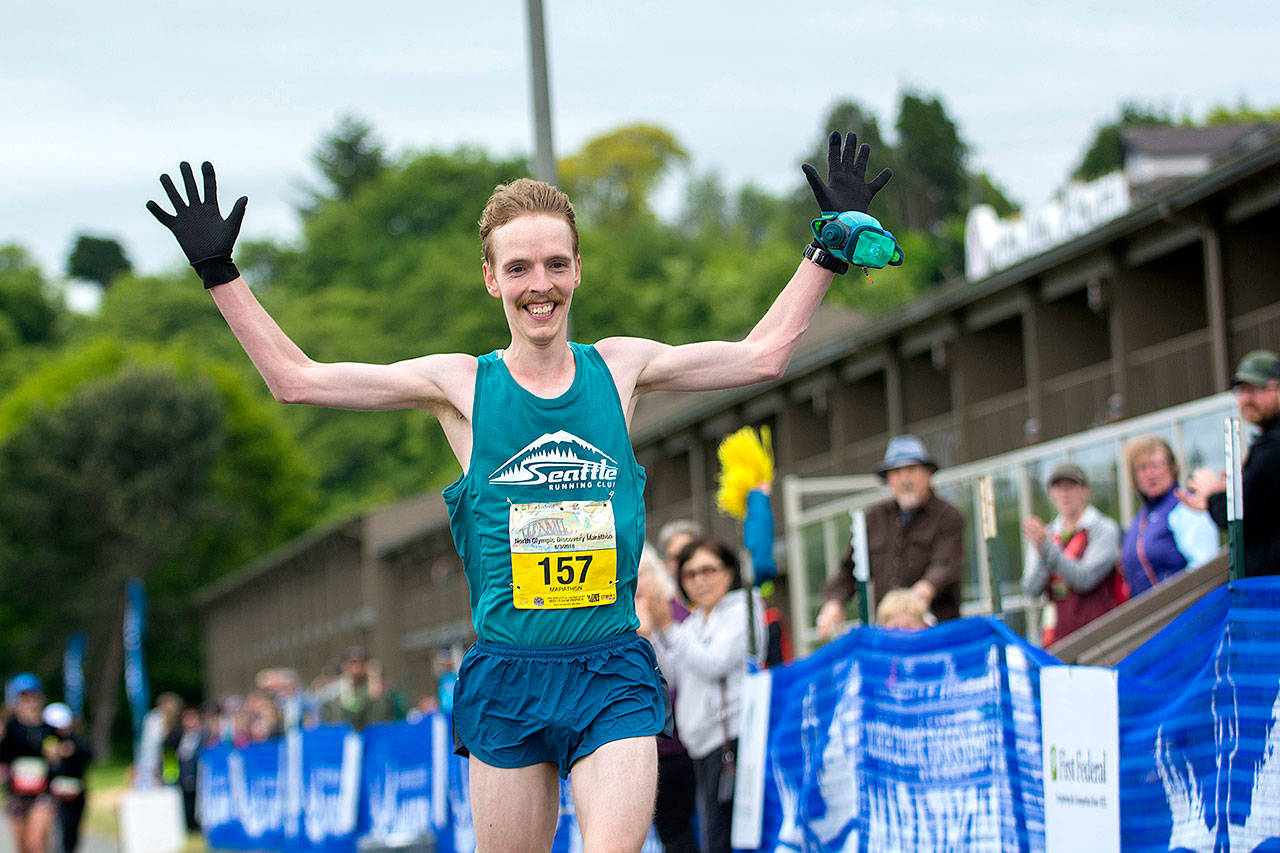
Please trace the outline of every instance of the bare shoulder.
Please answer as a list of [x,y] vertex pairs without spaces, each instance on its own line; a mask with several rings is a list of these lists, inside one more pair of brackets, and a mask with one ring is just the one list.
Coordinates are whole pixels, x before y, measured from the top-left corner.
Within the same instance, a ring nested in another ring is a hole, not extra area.
[[649,339],[634,337],[618,336],[602,339],[595,344],[596,348],[606,360],[617,359],[621,360],[650,357],[655,352],[659,351],[667,345]]
[[599,340],[594,346],[616,377],[626,375],[637,377],[653,357],[668,347],[664,344],[648,339],[632,337],[612,337]]
[[655,356],[662,352],[668,346],[648,339],[628,337],[614,337],[600,340],[595,346],[612,375],[629,430],[638,395],[644,390],[640,386],[640,378]]
[[396,366],[414,375],[424,383],[424,399],[430,408],[446,407],[455,409],[469,420],[479,360],[473,355],[458,353],[428,355],[400,362]]

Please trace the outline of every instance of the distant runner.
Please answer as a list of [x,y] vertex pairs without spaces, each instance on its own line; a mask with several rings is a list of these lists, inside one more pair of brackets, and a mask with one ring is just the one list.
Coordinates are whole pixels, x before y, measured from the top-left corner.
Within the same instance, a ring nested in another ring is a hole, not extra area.
[[34,675],[24,673],[13,678],[9,685],[11,693],[16,694],[12,715],[5,724],[0,741],[0,780],[4,780],[7,796],[5,807],[19,853],[46,853],[55,814],[54,803],[49,793],[50,759],[46,747],[57,743],[56,731],[44,722],[42,715],[45,703],[40,679]]

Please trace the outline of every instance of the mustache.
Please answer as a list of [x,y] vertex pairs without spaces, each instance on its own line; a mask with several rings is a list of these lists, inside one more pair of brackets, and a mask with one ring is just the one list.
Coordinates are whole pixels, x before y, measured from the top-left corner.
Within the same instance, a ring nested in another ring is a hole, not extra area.
[[528,296],[519,301],[515,307],[522,308],[534,302],[550,302],[558,306],[564,304],[566,300],[561,295],[554,292],[547,292],[549,293]]

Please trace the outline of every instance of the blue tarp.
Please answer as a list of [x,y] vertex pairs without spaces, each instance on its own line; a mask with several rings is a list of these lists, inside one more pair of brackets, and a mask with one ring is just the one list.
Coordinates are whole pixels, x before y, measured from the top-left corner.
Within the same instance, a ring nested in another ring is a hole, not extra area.
[[1124,850],[1280,851],[1280,577],[1243,580],[1206,596],[1118,665],[1120,717],[1122,842]]
[[1043,847],[1043,807],[1039,723],[1038,668],[1057,662],[992,620],[968,619],[913,633],[864,628],[854,630],[805,659],[773,671],[763,835],[765,850],[1029,850]]
[[[372,725],[361,732],[364,740],[359,830],[361,835],[390,846],[400,846],[417,839],[433,837],[446,830],[448,823],[447,788],[433,766],[437,751],[444,746],[445,722],[439,715],[432,715],[412,723],[385,723]],[[442,768],[448,763],[441,757]]]
[[[763,849],[784,851],[993,850],[1043,850],[1045,846],[1040,746],[1039,670],[1061,664],[992,620],[966,619],[914,634],[859,628],[805,659],[773,671]],[[1121,759],[1121,849],[1128,851],[1280,851],[1280,579],[1257,577],[1212,592],[1122,661],[1117,667]]]

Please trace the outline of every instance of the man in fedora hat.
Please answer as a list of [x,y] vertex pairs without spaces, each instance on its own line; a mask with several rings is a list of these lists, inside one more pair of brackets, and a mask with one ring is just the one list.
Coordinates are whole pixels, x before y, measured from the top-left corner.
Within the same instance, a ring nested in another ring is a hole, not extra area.
[[[1242,419],[1261,430],[1250,446],[1242,470],[1244,569],[1245,577],[1280,574],[1280,526],[1276,522],[1280,517],[1280,356],[1270,350],[1254,350],[1243,357],[1233,377],[1233,386]],[[1225,473],[1203,467],[1193,472],[1186,489],[1178,494],[1184,503],[1196,509],[1207,509],[1216,524],[1223,530],[1227,529],[1226,485]]]
[[[939,621],[958,618],[961,593],[964,518],[958,509],[932,492],[931,477],[938,467],[919,438],[910,434],[891,438],[883,461],[874,469],[893,493],[891,498],[870,508],[866,513],[870,574],[874,590],[870,610],[875,610],[884,594],[896,588],[908,588]],[[853,556],[851,547],[835,572],[821,590],[823,602],[816,624],[820,638],[834,637],[843,621],[845,607],[856,591],[856,582],[852,574]]]

